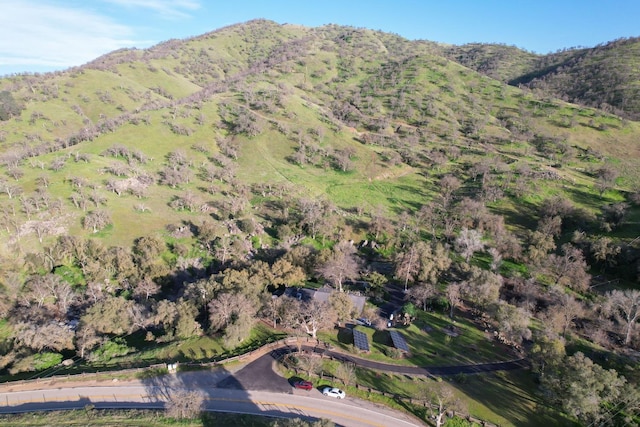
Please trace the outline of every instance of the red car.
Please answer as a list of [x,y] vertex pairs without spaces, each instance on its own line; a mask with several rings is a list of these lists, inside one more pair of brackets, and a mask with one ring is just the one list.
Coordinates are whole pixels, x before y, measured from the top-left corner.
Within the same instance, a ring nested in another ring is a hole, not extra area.
[[310,390],[313,388],[313,384],[309,381],[295,381],[293,385],[294,387],[299,389]]

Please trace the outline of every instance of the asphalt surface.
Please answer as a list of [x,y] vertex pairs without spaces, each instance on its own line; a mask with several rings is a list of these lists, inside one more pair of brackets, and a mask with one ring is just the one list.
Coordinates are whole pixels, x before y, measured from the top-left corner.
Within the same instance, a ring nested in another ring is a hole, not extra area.
[[[311,420],[322,418],[332,419],[338,426],[353,427],[412,426],[425,424],[410,415],[368,402],[350,397],[340,401],[324,396],[316,389],[306,391],[293,388],[289,379],[283,378],[273,369],[275,361],[288,353],[298,351],[297,346],[282,346],[248,363],[223,367],[210,371],[185,372],[140,380],[109,383],[95,381],[83,384],[54,380],[46,384],[37,382],[0,384],[0,413],[5,413],[82,408],[89,404],[99,408],[163,408],[172,395],[172,391],[180,389],[200,392],[205,398],[205,406],[207,411],[233,412],[280,417],[299,417]],[[454,375],[460,373],[468,374],[506,370],[520,369],[528,366],[525,359],[503,362],[458,366],[435,366],[421,367],[392,365],[360,358],[320,346],[303,345],[301,349],[306,352],[317,353],[371,369],[408,375]]]
[[[317,388],[309,391],[294,389],[288,379],[282,377],[273,369],[275,361],[287,353],[298,351],[296,346],[282,346],[248,363],[206,371],[185,372],[140,380],[76,384],[62,380],[45,383],[0,383],[0,413],[6,413],[83,408],[89,404],[97,408],[163,408],[175,390],[197,391],[205,397],[205,406],[207,411],[233,412],[289,418],[298,417],[311,420],[327,417],[340,426],[355,427],[415,426],[424,424],[410,415],[348,396],[343,401],[323,396]],[[302,351],[318,353],[372,369],[409,375],[454,375],[458,373],[476,373],[524,368],[527,364],[525,360],[462,366],[418,367],[391,365],[359,358],[319,346],[302,346]]]
[[217,383],[216,387],[221,388],[251,390],[261,390],[280,393],[292,393],[292,386],[289,381],[276,373],[273,368],[273,364],[281,353],[279,349],[261,357],[250,363],[240,370]]
[[[154,380],[105,382],[81,385],[70,383],[59,383],[43,389],[25,389],[24,384],[12,387],[8,384],[0,385],[0,413],[10,413],[55,410],[82,409],[89,405],[99,409],[113,408],[120,409],[163,409],[175,391],[180,390],[195,391],[204,398],[204,403],[206,411],[241,413],[284,418],[300,418],[310,420],[325,418],[333,420],[338,426],[351,427],[404,427],[424,425],[421,421],[410,415],[352,397],[341,400],[323,396],[318,390],[302,391],[289,389],[287,393],[229,388],[218,388],[209,386],[236,374],[222,368],[218,370],[171,374]],[[251,372],[260,368],[260,362],[246,365]]]

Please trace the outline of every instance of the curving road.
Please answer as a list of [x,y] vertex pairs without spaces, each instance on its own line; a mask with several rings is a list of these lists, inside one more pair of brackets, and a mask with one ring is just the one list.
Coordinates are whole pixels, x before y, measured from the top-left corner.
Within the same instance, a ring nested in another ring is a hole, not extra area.
[[[290,346],[281,346],[247,364],[239,365],[232,369],[224,367],[212,371],[186,372],[141,380],[136,380],[106,384],[98,382],[74,386],[68,382],[55,380],[43,383],[0,384],[0,413],[9,413],[47,410],[84,408],[88,403],[98,408],[163,408],[172,393],[177,390],[197,391],[204,396],[206,411],[234,412],[268,416],[312,419],[330,418],[338,425],[347,427],[404,426],[425,425],[421,421],[405,413],[366,401],[348,397],[342,401],[323,396],[319,390],[306,391],[293,389],[287,380],[273,371],[273,363],[284,354],[298,349]],[[503,370],[519,369],[527,366],[526,360],[463,366],[435,367],[419,367],[391,365],[359,358],[322,347],[302,346],[304,351],[324,354],[343,361],[348,361],[367,368],[411,375],[453,375],[459,373],[476,373]]]
[[[405,414],[382,407],[357,399],[349,398],[337,400],[323,396],[318,390],[304,391],[287,388],[288,393],[230,388],[203,387],[204,384],[213,384],[225,376],[225,372],[200,372],[163,376],[147,383],[138,381],[119,383],[112,385],[72,386],[34,390],[0,391],[0,413],[10,413],[48,410],[81,409],[90,404],[97,408],[163,408],[171,393],[177,390],[199,391],[205,398],[205,410],[251,414],[266,416],[310,419],[329,418],[339,425],[347,427],[383,427],[391,425],[401,427],[423,425],[420,421]],[[278,377],[281,382],[287,383],[284,378]],[[234,375],[230,374],[224,381]]]

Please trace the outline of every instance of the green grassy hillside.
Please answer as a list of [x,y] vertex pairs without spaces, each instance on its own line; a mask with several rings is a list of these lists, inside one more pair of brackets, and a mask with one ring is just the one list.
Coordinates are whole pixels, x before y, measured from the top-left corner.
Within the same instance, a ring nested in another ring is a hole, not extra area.
[[443,53],[449,58],[477,71],[515,86],[525,86],[553,97],[615,113],[630,119],[638,120],[640,108],[640,70],[638,60],[640,56],[640,37],[615,40],[590,48],[572,48],[544,55],[537,55],[510,46],[487,44],[472,44],[442,48]]
[[[633,119],[637,97],[636,40],[619,41],[590,50],[571,50],[543,57],[510,47],[485,45],[446,46],[366,29],[329,25],[312,29],[260,20],[227,27],[187,40],[170,40],[146,50],[127,49],[110,53],[83,66],[56,73],[17,75],[0,79],[0,312],[5,333],[0,338],[0,374],[12,376],[31,369],[36,359],[44,370],[69,357],[78,362],[68,369],[97,369],[121,364],[208,359],[245,351],[283,331],[305,335],[310,308],[296,299],[273,299],[272,291],[287,286],[352,286],[345,279],[370,282],[366,312],[378,330],[387,325],[373,305],[394,304],[394,287],[404,286],[413,304],[404,307],[413,344],[430,342],[435,315],[448,328],[470,327],[464,337],[465,359],[500,360],[503,345],[530,358],[540,381],[563,372],[565,362],[582,363],[577,350],[638,385],[630,353],[640,343],[634,322],[626,330],[621,308],[610,308],[624,295],[607,291],[637,289],[640,260],[640,123]],[[470,413],[502,420],[498,392],[484,397],[463,391],[471,400]],[[533,374],[522,372],[523,400],[562,407],[563,383],[551,384],[557,400],[542,399],[533,387]],[[452,336],[442,333],[442,352],[419,353],[405,363],[445,363]],[[320,312],[325,320],[351,318],[342,293]],[[603,411],[618,404],[614,395],[599,397],[595,407]],[[509,413],[510,423],[520,422],[533,408],[528,406]],[[380,350],[386,360],[399,355],[385,344]],[[505,376],[494,390],[513,390]],[[279,329],[254,328],[259,318]],[[611,69],[617,77],[605,85]],[[486,380],[469,381],[469,389]]]
[[[446,173],[465,176],[470,166],[484,158],[510,170],[525,163],[534,171],[549,171],[560,179],[537,182],[544,194],[573,198],[577,204],[596,211],[600,202],[576,197],[580,186],[591,186],[596,163],[611,163],[621,172],[616,185],[628,192],[639,179],[638,125],[601,111],[580,107],[519,90],[470,70],[437,54],[437,46],[424,42],[411,42],[389,34],[337,26],[308,29],[257,20],[186,40],[172,40],[146,50],[120,50],[78,68],[52,74],[13,76],[0,82],[24,108],[20,115],[0,124],[5,172],[18,169],[20,177],[6,179],[7,185],[18,186],[24,199],[37,189],[36,181],[45,175],[51,197],[60,199],[65,215],[54,217],[59,226],[74,233],[92,234],[80,228],[87,209],[76,209],[70,199],[77,188],[69,182],[77,176],[105,200],[104,205],[112,214],[113,226],[101,236],[110,244],[126,244],[138,235],[148,234],[176,221],[207,217],[209,213],[176,211],[170,207],[171,200],[189,190],[205,203],[214,203],[221,196],[203,190],[209,185],[200,172],[225,138],[237,147],[237,179],[246,184],[275,183],[290,185],[299,194],[330,199],[343,209],[370,209],[379,204],[394,212],[414,211],[438,193],[437,180]],[[159,184],[159,174],[166,165],[168,153],[178,150],[187,156],[191,180],[175,187]],[[140,173],[153,178],[142,199],[106,190],[108,179],[123,179]],[[110,177],[104,170],[127,159],[106,157],[100,154],[117,144],[139,151],[150,160],[144,163],[128,161],[122,176]],[[499,65],[491,67],[502,81],[513,77],[498,72],[507,66],[516,73],[531,65],[532,57],[502,46]],[[21,210],[19,198],[3,195],[3,206],[16,211],[16,221],[23,225],[30,219]],[[536,134],[563,146],[545,151],[531,141]],[[331,155],[346,152],[349,168],[335,167]],[[24,229],[19,244],[28,248],[40,243]],[[500,209],[516,211],[517,199],[507,198],[499,202]],[[239,116],[257,128],[248,132],[236,127]],[[303,146],[307,153],[303,163],[290,160]],[[65,164],[58,171],[51,166],[57,159]],[[145,213],[134,210],[140,203],[146,205]],[[9,236],[4,246],[17,241]],[[585,154],[597,152],[597,160]]]

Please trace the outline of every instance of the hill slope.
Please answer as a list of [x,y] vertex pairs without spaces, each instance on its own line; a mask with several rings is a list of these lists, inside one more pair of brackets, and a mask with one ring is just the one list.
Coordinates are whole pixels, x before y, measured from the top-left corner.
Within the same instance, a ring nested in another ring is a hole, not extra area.
[[560,99],[609,111],[633,120],[640,120],[640,38],[628,38],[617,40],[591,48],[576,48],[545,55],[536,55],[510,46],[486,44],[473,44],[450,47],[442,50],[445,56],[477,71],[515,86],[522,85]]
[[[519,90],[466,68],[440,55],[441,48],[433,43],[408,41],[396,35],[332,25],[318,28],[307,28],[256,20],[185,40],[172,40],[146,50],[122,50],[101,57],[84,66],[53,74],[16,76],[2,80],[0,84],[24,109],[20,115],[2,123],[2,159],[8,179],[3,182],[5,209],[17,212],[9,243],[30,234],[21,244],[36,245],[49,231],[35,241],[34,215],[50,220],[42,206],[32,212],[22,201],[45,191],[58,200],[65,215],[50,219],[59,223],[56,230],[94,234],[85,224],[88,211],[108,209],[113,225],[103,237],[110,244],[128,244],[135,238],[176,222],[210,216],[231,195],[237,196],[237,183],[255,187],[266,183],[286,186],[295,194],[327,198],[343,209],[368,212],[380,205],[392,212],[413,212],[439,192],[437,181],[447,174],[457,175],[466,183],[461,191],[469,196],[480,190],[468,172],[479,162],[488,163],[501,197],[488,198],[505,210],[517,202],[512,182],[502,180],[505,172],[526,167],[545,177],[543,193],[571,195],[573,186],[594,184],[594,161],[613,163],[620,176],[617,183],[626,191],[638,180],[638,125],[602,111],[580,107]],[[520,70],[529,67],[533,58],[527,54],[515,59]],[[599,203],[577,198],[576,202],[597,213]],[[530,221],[523,215],[513,217],[516,230]],[[181,195],[187,192],[193,200],[186,209]],[[508,62],[510,47],[499,56]],[[231,175],[220,178],[220,168]],[[132,224],[132,214],[140,219]]]
[[[390,298],[404,283],[420,322],[404,330],[414,336],[442,336],[442,341],[414,341],[440,360],[456,347],[472,362],[487,346],[489,358],[505,348],[490,336],[515,347],[524,340],[534,339],[529,355],[544,379],[563,374],[567,362],[583,368],[585,358],[564,355],[582,351],[627,375],[631,389],[637,389],[637,371],[625,352],[639,347],[633,323],[624,324],[623,308],[605,310],[627,297],[606,291],[637,288],[640,259],[640,123],[603,110],[570,103],[548,94],[570,86],[553,83],[571,70],[593,70],[598,54],[572,50],[547,58],[551,63],[541,67],[542,58],[507,47],[466,46],[462,50],[375,31],[334,25],[306,28],[259,20],[228,27],[186,40],[171,40],[145,50],[120,50],[83,66],[52,74],[11,76],[0,80],[0,320],[0,371],[11,373],[58,366],[67,356],[91,364],[186,360],[207,360],[268,338],[273,331],[255,326],[257,318],[314,334],[321,323],[351,316],[348,298],[338,291],[330,297],[332,308],[315,309],[295,298],[273,299],[273,289],[330,282],[340,290],[346,279],[371,282],[367,292],[377,304],[385,297],[385,282],[392,283]],[[469,397],[488,406],[510,393],[526,396],[497,378],[483,381]],[[490,409],[517,424],[545,405],[536,397],[523,408]],[[580,376],[577,389],[592,386],[595,406],[605,414],[619,402],[601,397],[592,376]],[[473,334],[448,335],[469,321],[478,322]],[[475,397],[496,380],[496,397]],[[537,70],[520,87],[505,83]],[[569,394],[556,383],[556,405]],[[602,75],[585,71],[600,90]],[[487,315],[463,320],[462,311]],[[430,300],[439,320],[425,311]],[[606,381],[621,385],[608,370]],[[378,316],[374,307],[367,307],[370,319]],[[469,65],[490,73],[494,78],[470,69]]]

